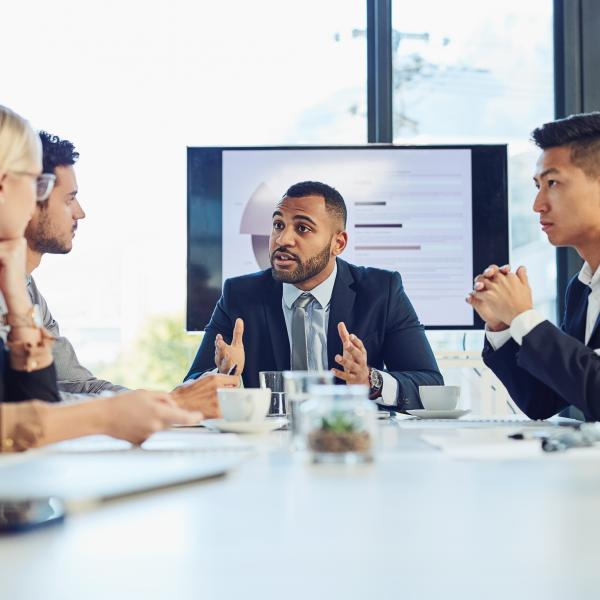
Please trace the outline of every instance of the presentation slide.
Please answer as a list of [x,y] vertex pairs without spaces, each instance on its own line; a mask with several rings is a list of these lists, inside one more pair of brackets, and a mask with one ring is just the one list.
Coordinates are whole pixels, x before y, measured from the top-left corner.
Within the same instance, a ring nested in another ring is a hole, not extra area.
[[397,271],[401,274],[406,291],[423,323],[429,325],[464,326],[473,325],[473,311],[463,298],[472,285],[473,265],[471,149],[382,149],[375,152],[367,149],[248,150],[224,150],[222,157],[222,259],[223,279],[269,268],[269,238],[274,208],[290,185],[305,180],[318,180],[335,187],[343,196],[347,205],[349,245],[341,257],[351,263]]

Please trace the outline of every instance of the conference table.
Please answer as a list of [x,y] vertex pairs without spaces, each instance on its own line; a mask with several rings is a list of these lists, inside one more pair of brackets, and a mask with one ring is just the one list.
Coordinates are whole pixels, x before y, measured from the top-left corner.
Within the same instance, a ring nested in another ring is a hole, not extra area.
[[[378,454],[374,463],[359,465],[313,465],[304,453],[291,451],[287,430],[245,437],[239,465],[225,476],[115,500],[70,514],[63,524],[0,539],[0,599],[213,598],[352,599],[493,598],[592,598],[600,595],[600,451],[594,447],[569,450],[563,453],[543,453],[537,439],[518,441],[507,438],[508,433],[558,427],[545,422],[534,427],[508,419],[466,419],[434,422],[393,418],[379,420]],[[221,435],[198,429],[184,432],[190,438]]]

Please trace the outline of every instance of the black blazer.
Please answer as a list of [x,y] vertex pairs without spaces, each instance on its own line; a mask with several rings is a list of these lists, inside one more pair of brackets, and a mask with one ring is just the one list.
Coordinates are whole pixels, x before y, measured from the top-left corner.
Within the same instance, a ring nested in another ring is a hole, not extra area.
[[30,372],[14,370],[10,367],[8,353],[1,338],[0,340],[0,402],[16,402],[35,399],[51,402],[56,402],[60,401],[54,364],[42,369]]
[[[369,365],[380,370],[386,369],[398,382],[397,409],[421,408],[418,392],[418,385],[442,385],[443,381],[424,331],[404,290],[399,273],[377,269],[354,266],[338,258],[337,263],[338,269],[331,300],[327,339],[329,369],[338,366],[334,360],[335,354],[342,354],[342,345],[337,329],[338,322],[345,322],[350,332],[356,334],[363,342],[367,350]],[[222,295],[207,327],[200,347],[186,379],[196,378],[205,372],[214,368],[214,339],[220,332],[227,342],[231,341],[235,318],[243,318],[245,326],[244,341],[246,362],[243,376],[244,386],[259,387],[258,371],[290,369],[290,346],[282,306],[282,283],[275,280],[269,270],[230,279],[225,282]]]
[[545,419],[570,406],[574,406],[581,410],[586,420],[600,420],[600,357],[593,350],[600,348],[599,318],[596,323],[587,345],[583,343],[587,310],[587,286],[574,277],[567,288],[565,313],[560,329],[545,320],[525,336],[521,347],[512,339],[495,352],[486,339],[483,355],[484,362],[493,370],[506,387],[510,395],[520,408],[532,419]]

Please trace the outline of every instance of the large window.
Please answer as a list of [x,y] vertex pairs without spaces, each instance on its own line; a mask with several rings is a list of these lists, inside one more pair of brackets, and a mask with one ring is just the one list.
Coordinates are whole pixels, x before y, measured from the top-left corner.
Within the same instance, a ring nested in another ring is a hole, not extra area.
[[72,140],[82,155],[77,167],[81,202],[88,215],[78,229],[74,249],[69,256],[46,256],[34,275],[65,335],[71,337],[83,363],[125,385],[168,385],[182,378],[198,339],[187,340],[183,334],[185,291],[186,145],[294,144],[299,143],[363,143],[366,139],[366,5],[361,0],[303,0],[201,1],[173,0],[88,3],[75,0],[23,1],[3,5],[0,50],[2,57],[2,102],[28,117],[35,126]]
[[[426,0],[416,3],[403,0],[395,0],[393,7],[393,117],[395,142],[426,143],[508,143],[511,241],[511,264],[528,266],[536,306],[549,318],[555,322],[556,304],[556,286],[555,251],[541,231],[532,207],[535,191],[531,178],[539,152],[529,141],[529,133],[536,126],[554,118],[552,0],[510,0],[493,4],[471,0],[457,0],[448,3]],[[456,336],[434,336],[439,345],[456,345]]]
[[[77,167],[81,202],[88,215],[78,229],[74,250],[69,256],[46,256],[34,275],[63,330],[73,341],[83,363],[125,385],[167,385],[181,378],[198,341],[183,334],[185,290],[186,145],[326,144],[367,142],[365,0],[255,0],[251,1],[173,0],[87,3],[70,0],[24,0],[3,7],[0,52],[3,58],[1,101],[29,118],[35,126],[72,140],[82,155]],[[452,2],[395,0],[393,5],[394,133],[395,142],[429,143],[509,142],[510,164],[512,263],[528,265],[537,305],[554,320],[555,294],[555,253],[540,231],[531,207],[534,191],[530,178],[537,153],[527,139],[533,126],[553,118],[552,45],[552,0],[510,1],[492,5],[474,0]],[[457,348],[458,337],[446,335],[440,344]]]

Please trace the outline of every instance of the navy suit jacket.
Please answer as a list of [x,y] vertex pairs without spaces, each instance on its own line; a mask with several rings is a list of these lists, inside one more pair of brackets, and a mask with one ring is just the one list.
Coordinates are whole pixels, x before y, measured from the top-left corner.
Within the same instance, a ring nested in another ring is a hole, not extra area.
[[600,348],[599,318],[596,323],[587,345],[583,343],[587,310],[587,286],[574,277],[567,288],[564,319],[560,329],[545,320],[523,338],[522,347],[511,339],[495,352],[487,340],[483,352],[483,359],[505,385],[510,395],[520,408],[532,419],[545,419],[570,406],[574,406],[582,411],[586,420],[600,420],[600,357],[593,350]]
[[[354,266],[338,258],[337,263],[338,270],[332,294],[327,336],[328,368],[338,367],[334,360],[335,354],[342,354],[342,344],[337,331],[337,324],[343,320],[350,332],[356,334],[363,342],[367,350],[369,366],[389,372],[398,382],[397,410],[421,408],[418,392],[418,385],[442,385],[443,381],[424,331],[404,290],[399,273],[377,269]],[[236,317],[242,318],[245,324],[244,341],[246,363],[243,374],[244,386],[259,387],[258,371],[290,370],[290,345],[282,307],[282,283],[275,280],[269,270],[230,279],[225,282],[222,295],[215,309],[197,354],[186,379],[196,378],[205,372],[214,368],[214,339],[219,332],[230,343]]]

